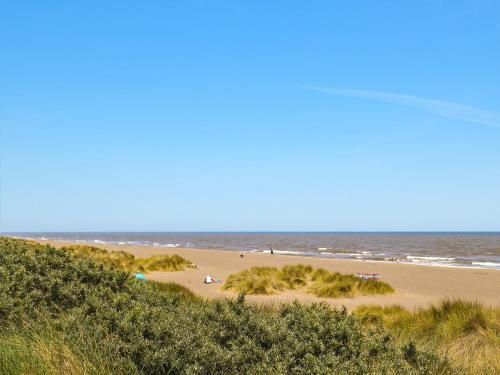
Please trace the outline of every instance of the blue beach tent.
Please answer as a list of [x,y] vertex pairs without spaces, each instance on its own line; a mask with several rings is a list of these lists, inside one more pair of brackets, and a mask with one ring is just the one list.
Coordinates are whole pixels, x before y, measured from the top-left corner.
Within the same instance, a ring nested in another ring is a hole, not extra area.
[[145,275],[139,272],[136,272],[134,276],[135,279],[141,281],[146,281],[146,279]]

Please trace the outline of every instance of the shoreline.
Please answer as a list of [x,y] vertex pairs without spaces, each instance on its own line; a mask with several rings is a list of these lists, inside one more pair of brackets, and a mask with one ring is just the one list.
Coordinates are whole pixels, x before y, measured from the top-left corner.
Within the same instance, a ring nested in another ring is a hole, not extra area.
[[[396,304],[409,309],[428,306],[445,298],[461,298],[478,301],[488,306],[500,307],[500,271],[488,269],[444,267],[440,266],[423,266],[419,264],[403,264],[399,263],[311,257],[292,255],[274,255],[259,253],[240,252],[224,250],[163,247],[154,247],[112,244],[86,244],[112,251],[124,251],[139,257],[177,254],[196,264],[199,268],[176,272],[166,272],[154,271],[147,274],[148,279],[163,282],[174,282],[186,287],[201,297],[214,298],[223,297],[236,298],[236,293],[221,290],[221,284],[206,285],[202,281],[208,273],[216,279],[226,280],[230,274],[253,267],[281,267],[288,264],[309,264],[316,268],[324,268],[332,272],[350,274],[358,272],[377,273],[397,291],[393,295],[363,296],[351,298],[320,298],[301,291],[286,291],[279,294],[262,296],[248,295],[247,301],[262,303],[280,303],[298,300],[305,303],[324,302],[337,307],[346,306],[349,310],[367,304],[386,305]],[[68,241],[39,241],[38,242],[58,247],[69,245],[82,245],[82,242]],[[244,258],[240,258],[240,254],[244,254]]]
[[[282,256],[287,256],[336,260],[346,260],[360,262],[369,262],[389,264],[418,265],[416,266],[437,267],[463,269],[490,270],[500,271],[500,263],[488,261],[472,261],[468,263],[453,262],[456,258],[416,255],[408,255],[405,260],[394,258],[372,258],[368,257],[364,258],[361,254],[353,254],[359,256],[353,257],[346,257],[341,255],[342,253],[319,252],[319,253],[304,251],[292,251],[275,249],[274,254]],[[99,247],[102,246],[114,246],[141,247],[154,249],[157,248],[202,250],[209,251],[213,250],[249,254],[257,254],[270,255],[270,250],[259,250],[255,249],[251,250],[232,248],[223,248],[185,247],[180,244],[149,244],[138,241],[123,241],[117,242],[111,241],[91,240],[69,239],[21,236],[7,236],[9,237],[30,240],[39,242],[58,243],[69,243]],[[365,250],[361,253],[365,255]],[[448,260],[443,262],[442,260]]]

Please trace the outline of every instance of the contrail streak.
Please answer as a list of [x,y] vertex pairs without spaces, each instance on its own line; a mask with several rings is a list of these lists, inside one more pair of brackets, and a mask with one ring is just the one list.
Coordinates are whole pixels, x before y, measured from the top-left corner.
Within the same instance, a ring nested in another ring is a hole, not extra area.
[[486,125],[500,127],[500,113],[497,112],[484,110],[456,103],[404,94],[378,91],[331,88],[318,86],[300,86],[303,88],[320,92],[332,95],[360,98],[384,101],[418,109],[450,118]]

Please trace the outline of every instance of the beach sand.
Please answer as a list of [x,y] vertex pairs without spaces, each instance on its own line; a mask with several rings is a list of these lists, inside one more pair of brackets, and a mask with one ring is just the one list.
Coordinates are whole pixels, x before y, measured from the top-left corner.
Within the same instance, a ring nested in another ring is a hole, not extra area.
[[[157,255],[170,255],[177,254],[193,262],[199,268],[176,272],[152,272],[147,275],[148,279],[165,282],[176,282],[188,288],[198,295],[211,298],[218,297],[236,297],[235,293],[221,290],[221,284],[208,285],[203,283],[204,277],[211,274],[215,279],[225,280],[233,273],[252,267],[260,266],[279,267],[296,264],[308,264],[335,272],[350,274],[358,272],[377,273],[397,291],[393,295],[371,296],[333,299],[327,298],[319,298],[303,292],[291,291],[269,296],[247,296],[248,301],[272,303],[289,302],[296,299],[305,303],[322,301],[335,306],[345,306],[349,309],[365,304],[391,305],[395,303],[406,308],[425,307],[442,299],[456,297],[479,301],[490,306],[500,306],[500,270],[471,269],[361,261],[317,258],[296,256],[246,253],[242,259],[239,252],[233,251],[181,248],[157,248],[121,245],[97,244],[98,247],[113,251],[119,250],[128,252],[138,257]],[[69,243],[48,241],[53,246],[60,247]]]

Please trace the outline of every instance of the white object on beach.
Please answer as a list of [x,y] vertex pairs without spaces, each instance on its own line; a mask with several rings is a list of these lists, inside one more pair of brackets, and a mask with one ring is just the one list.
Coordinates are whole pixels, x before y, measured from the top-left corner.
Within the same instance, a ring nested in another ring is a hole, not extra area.
[[205,278],[205,281],[203,281],[207,284],[209,284],[213,283],[213,278],[209,275],[208,274]]

